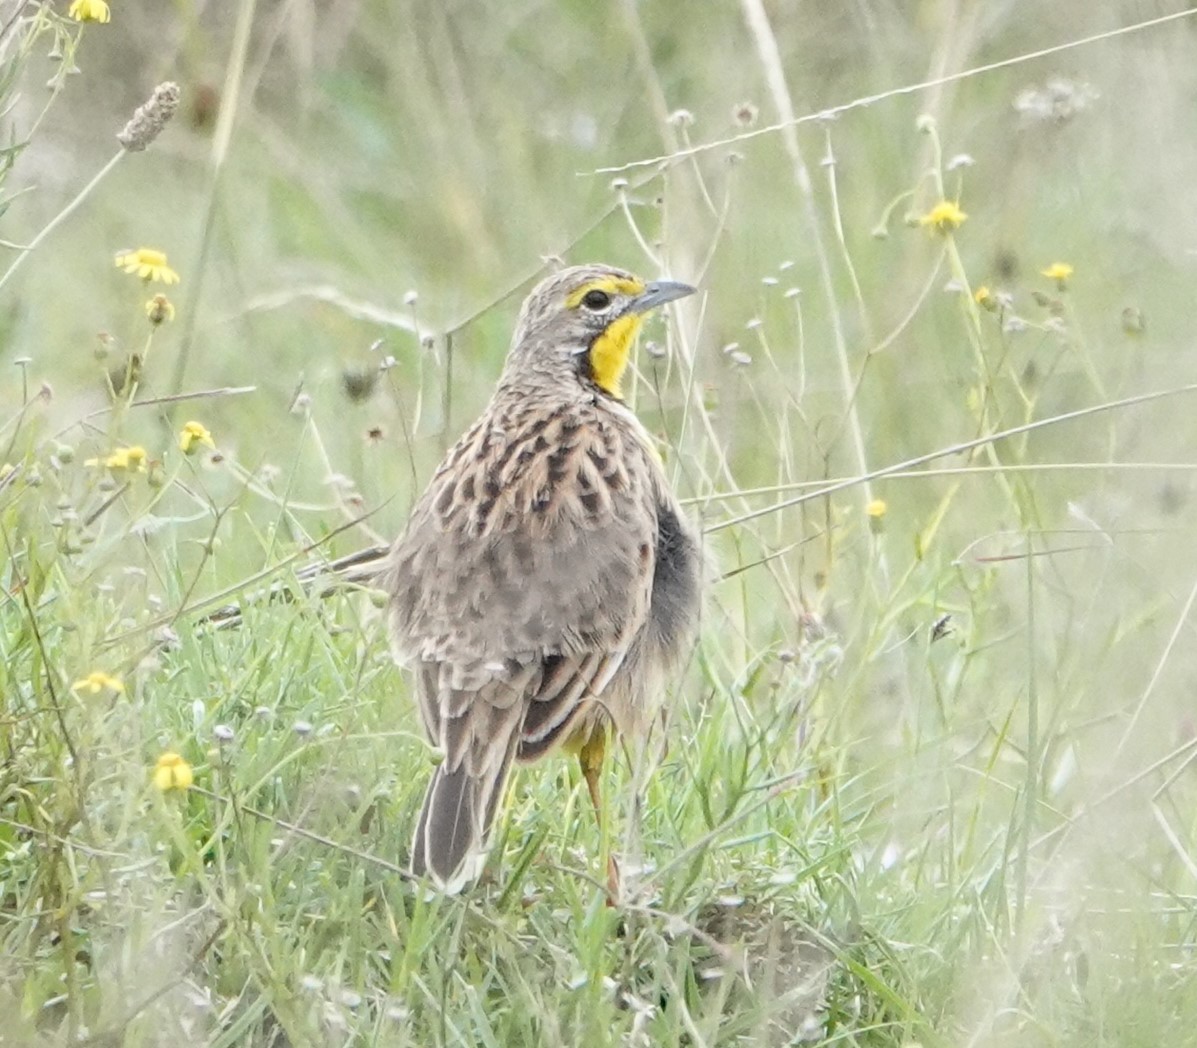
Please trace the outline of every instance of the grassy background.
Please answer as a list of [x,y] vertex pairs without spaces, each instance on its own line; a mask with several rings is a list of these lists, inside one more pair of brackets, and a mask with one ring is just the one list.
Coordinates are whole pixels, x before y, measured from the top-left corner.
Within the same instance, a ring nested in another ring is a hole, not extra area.
[[[18,468],[0,481],[0,1043],[157,1045],[556,1044],[1158,1045],[1190,1043],[1197,1016],[1194,717],[1193,354],[1195,20],[1131,27],[1185,9],[1184,2],[708,2],[446,4],[441,0],[139,5],[115,2],[109,25],[83,25],[75,76],[48,54],[56,31],[69,58],[78,26],[16,21],[6,37],[6,127],[21,148],[4,180],[6,266],[114,154],[114,134],[160,79],[182,84],[182,110],[148,153],[126,156],[0,289],[0,464]],[[600,836],[574,768],[554,759],[517,777],[485,884],[463,899],[424,898],[399,876],[431,758],[369,593],[246,606],[241,630],[201,629],[203,601],[245,596],[308,561],[392,537],[445,448],[487,400],[520,299],[550,255],[695,281],[703,293],[648,330],[632,395],[709,541],[714,569],[701,641],[672,698],[667,751],[640,798],[615,759],[607,783],[622,805]],[[153,333],[137,407],[111,412],[103,376],[146,342],[145,287],[111,265],[116,250],[158,247],[180,273],[175,320]],[[776,131],[773,123],[1020,56],[1020,60]],[[194,766],[196,790],[158,794],[149,773],[168,749]],[[126,477],[85,463],[129,442],[146,446],[152,470]],[[946,196],[970,216],[950,237],[910,224]],[[609,909],[600,886],[604,847],[621,854],[629,898]],[[182,456],[176,434],[188,418],[210,427],[218,453]],[[943,457],[903,474],[820,488],[935,451]],[[71,689],[94,669],[121,679],[124,693]],[[1170,395],[1057,422],[1059,415],[1156,391]],[[968,452],[956,445],[1031,422],[1041,426]],[[254,388],[165,406],[156,397],[229,387]],[[1037,59],[1032,52],[1120,29],[1127,30]],[[1076,267],[1064,286],[1040,274],[1054,261]]]

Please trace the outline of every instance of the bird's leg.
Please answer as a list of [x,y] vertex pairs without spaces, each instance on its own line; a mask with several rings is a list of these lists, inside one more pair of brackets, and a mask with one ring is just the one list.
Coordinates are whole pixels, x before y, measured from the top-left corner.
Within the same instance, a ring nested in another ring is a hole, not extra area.
[[608,905],[614,905],[619,895],[620,883],[619,869],[614,856],[610,851],[609,840],[604,832],[603,809],[601,791],[601,777],[605,754],[607,729],[599,726],[578,752],[579,761],[587,786],[594,809],[600,835],[600,840],[604,840],[604,849],[607,853],[607,883]]

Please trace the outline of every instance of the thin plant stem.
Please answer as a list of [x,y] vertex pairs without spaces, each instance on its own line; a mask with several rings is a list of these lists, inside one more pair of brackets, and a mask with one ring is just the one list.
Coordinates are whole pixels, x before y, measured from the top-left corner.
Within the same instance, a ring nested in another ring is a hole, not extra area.
[[122,149],[117,152],[93,177],[67,205],[27,244],[19,248],[19,253],[7,270],[0,278],[0,289],[6,284],[32,252],[87,199],[100,183],[116,166],[127,153]]
[[185,325],[170,386],[171,393],[181,393],[196,330],[196,312],[201,299],[207,259],[210,252],[221,180],[239,104],[256,4],[254,0],[244,0],[240,6],[223,93],[223,103],[218,117],[211,155],[211,168],[203,217],[200,244],[193,263],[194,280],[185,312]]

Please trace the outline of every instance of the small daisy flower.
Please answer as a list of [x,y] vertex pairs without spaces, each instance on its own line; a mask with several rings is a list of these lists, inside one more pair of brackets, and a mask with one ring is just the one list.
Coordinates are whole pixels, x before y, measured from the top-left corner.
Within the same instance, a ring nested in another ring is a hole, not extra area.
[[982,285],[975,290],[973,294],[974,301],[982,308],[990,312],[995,312],[1000,308],[1001,304],[990,288],[986,285]]
[[115,264],[125,272],[137,276],[145,282],[158,282],[169,285],[179,283],[179,276],[168,264],[167,255],[163,252],[147,248],[139,248],[134,251],[119,252],[115,256]]
[[110,19],[110,10],[108,4],[102,0],[74,0],[68,10],[68,16],[79,22],[89,22],[108,23]]
[[151,324],[156,327],[165,322],[173,321],[175,314],[175,308],[166,295],[160,293],[155,295],[145,303],[146,314]]
[[1066,290],[1067,282],[1074,272],[1074,268],[1071,264],[1064,262],[1055,262],[1041,271],[1041,275],[1055,282],[1060,291]]
[[202,423],[195,421],[188,421],[183,427],[180,433],[179,442],[180,450],[185,454],[191,455],[197,450],[196,445],[203,445],[210,448],[216,448],[210,432]]
[[109,455],[102,459],[96,458],[85,460],[85,465],[92,466],[102,466],[109,469],[136,472],[145,472],[147,463],[147,453],[143,446],[130,446],[116,449]]
[[162,754],[158,759],[152,773],[152,780],[155,787],[162,792],[173,790],[185,791],[193,785],[194,779],[193,771],[189,763],[179,754],[169,751]]
[[72,691],[97,694],[105,689],[116,693],[122,693],[126,690],[122,681],[102,671],[93,671],[83,678],[74,682],[71,687]]
[[918,218],[919,225],[933,230],[942,234],[946,234],[959,228],[966,220],[968,216],[955,202],[945,200],[938,203],[929,211]]
[[888,509],[886,501],[880,499],[874,499],[866,505],[865,510],[870,530],[875,535],[880,535],[884,529],[884,521]]

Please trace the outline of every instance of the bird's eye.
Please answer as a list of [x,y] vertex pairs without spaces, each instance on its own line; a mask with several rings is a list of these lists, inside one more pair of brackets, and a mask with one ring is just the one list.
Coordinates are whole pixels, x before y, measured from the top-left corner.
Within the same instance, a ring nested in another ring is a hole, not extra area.
[[598,311],[605,309],[610,305],[611,299],[610,295],[602,290],[592,289],[583,297],[582,302],[589,310]]

